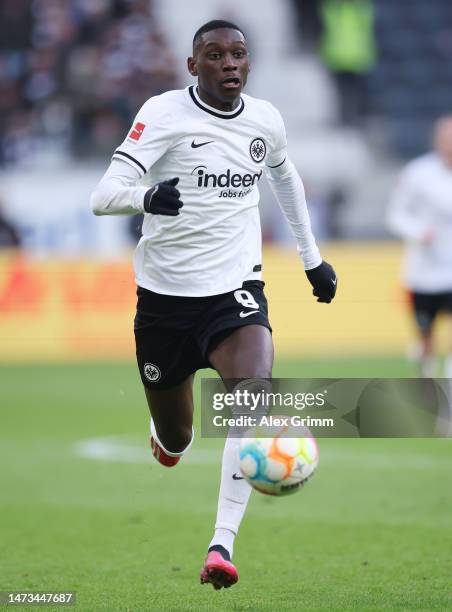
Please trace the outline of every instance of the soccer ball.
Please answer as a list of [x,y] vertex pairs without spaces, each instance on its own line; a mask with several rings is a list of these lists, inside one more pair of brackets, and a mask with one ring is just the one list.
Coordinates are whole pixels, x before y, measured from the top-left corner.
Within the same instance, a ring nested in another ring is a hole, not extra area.
[[281,496],[297,492],[313,474],[318,464],[319,454],[315,438],[311,435],[302,438],[282,437],[288,433],[288,428],[283,426],[278,429],[271,437],[246,437],[241,440],[240,449],[240,468],[243,475],[252,487],[261,492],[270,495]]

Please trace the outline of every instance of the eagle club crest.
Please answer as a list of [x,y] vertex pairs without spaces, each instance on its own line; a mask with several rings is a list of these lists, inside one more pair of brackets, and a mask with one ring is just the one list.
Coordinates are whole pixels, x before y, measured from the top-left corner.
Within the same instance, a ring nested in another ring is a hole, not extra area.
[[256,138],[251,141],[250,147],[250,155],[253,161],[258,163],[262,161],[265,157],[266,153],[266,144],[262,138]]
[[144,366],[144,374],[147,379],[151,382],[157,382],[161,377],[161,373],[159,368],[155,365],[151,363],[145,363]]

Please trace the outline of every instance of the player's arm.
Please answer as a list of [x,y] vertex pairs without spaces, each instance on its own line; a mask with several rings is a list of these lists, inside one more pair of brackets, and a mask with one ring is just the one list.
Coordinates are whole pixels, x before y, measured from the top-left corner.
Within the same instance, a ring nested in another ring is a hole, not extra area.
[[135,185],[141,177],[134,167],[119,159],[113,159],[109,167],[91,196],[91,204],[94,215],[114,215],[123,214],[127,215],[144,213],[159,214],[170,216],[177,216],[183,204],[180,199],[180,193],[176,187],[179,179],[176,177],[170,180],[158,183],[152,187]]
[[283,164],[273,167],[266,167],[266,174],[271,188],[296,239],[300,255],[304,263],[305,271],[318,267],[322,260],[319,250],[312,232],[309,214],[306,202],[304,186],[300,177],[293,164],[287,157],[285,152]]
[[409,166],[401,175],[390,199],[386,217],[388,229],[397,236],[405,240],[413,241],[428,242],[433,237],[431,228],[426,225],[422,217],[420,208],[421,204],[418,191],[416,177],[416,168]]
[[112,162],[91,196],[91,204],[94,214],[99,215],[135,214],[142,213],[158,214],[170,216],[177,216],[182,205],[180,194],[176,187],[179,180],[177,177],[155,184],[151,188],[136,184],[144,175],[169,148],[174,138],[173,121],[167,105],[157,97],[147,101],[139,111],[129,132],[124,141],[113,154]]
[[322,259],[312,231],[303,183],[299,174],[287,155],[285,130],[282,119],[278,113],[276,117],[275,135],[272,148],[266,163],[266,175],[272,190],[289,224],[297,242],[297,247],[304,264],[306,275],[313,288],[313,294],[317,297],[319,302],[329,303],[334,298],[337,287],[337,278],[333,267]]
[[304,264],[306,275],[313,288],[313,294],[317,297],[319,302],[329,303],[334,298],[337,287],[337,278],[333,267],[322,259],[311,229],[310,219],[306,201],[304,187],[300,176],[293,164],[286,156],[282,164],[272,167],[267,167],[266,173],[272,190],[292,230],[297,242],[297,247]]
[[144,197],[149,187],[139,186],[135,186],[140,177],[138,171],[128,164],[120,160],[113,159],[108,169],[91,195],[91,205],[94,215],[101,215],[124,214],[138,214],[144,212]]

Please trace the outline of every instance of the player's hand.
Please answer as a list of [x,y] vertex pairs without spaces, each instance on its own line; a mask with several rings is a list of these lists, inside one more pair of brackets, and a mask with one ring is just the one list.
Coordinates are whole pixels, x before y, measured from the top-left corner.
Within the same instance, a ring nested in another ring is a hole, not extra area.
[[323,262],[317,267],[313,269],[305,271],[309,281],[313,287],[313,295],[317,297],[317,302],[330,303],[336,294],[337,284],[337,278],[333,267],[325,261],[321,261]]
[[145,212],[158,215],[175,216],[179,215],[179,209],[183,206],[183,202],[180,199],[180,193],[176,186],[180,179],[176,177],[172,179],[158,183],[146,192],[144,199],[144,208]]

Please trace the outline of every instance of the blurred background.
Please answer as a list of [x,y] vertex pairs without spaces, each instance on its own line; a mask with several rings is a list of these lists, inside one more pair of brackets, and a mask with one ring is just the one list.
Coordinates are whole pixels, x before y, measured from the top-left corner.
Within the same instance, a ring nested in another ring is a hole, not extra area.
[[95,218],[89,208],[89,195],[106,168],[113,150],[123,139],[139,106],[150,96],[191,83],[186,67],[194,30],[210,18],[224,18],[238,22],[248,35],[253,67],[247,93],[271,100],[280,110],[286,122],[290,154],[305,182],[313,227],[324,254],[339,269],[340,289],[337,301],[327,312],[313,304],[296,256],[290,232],[265,184],[262,188],[262,220],[266,249],[265,267],[277,348],[283,354],[343,354],[403,354],[412,329],[399,279],[400,249],[387,233],[384,213],[402,163],[429,150],[434,119],[452,109],[452,5],[446,0],[282,0],[219,1],[187,0],[181,12],[178,0],[3,0],[0,6],[0,245],[3,253],[0,265],[0,360],[59,359],[94,357],[122,358],[134,356],[130,326],[135,301],[130,258],[140,232],[140,218]]

